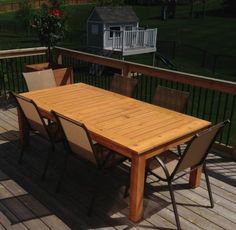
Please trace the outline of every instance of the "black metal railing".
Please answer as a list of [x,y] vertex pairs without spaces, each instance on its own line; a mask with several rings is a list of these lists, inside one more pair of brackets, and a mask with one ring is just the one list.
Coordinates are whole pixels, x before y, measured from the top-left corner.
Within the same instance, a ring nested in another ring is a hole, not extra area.
[[[233,144],[236,133],[236,95],[194,86],[187,84],[179,83],[175,81],[165,80],[160,78],[148,76],[138,73],[133,73],[133,77],[138,79],[138,84],[135,96],[136,99],[151,103],[152,96],[157,85],[161,85],[176,89],[190,92],[186,113],[190,115],[211,121],[213,124],[230,118],[231,123],[225,130],[218,139],[219,142],[228,146]],[[82,82],[100,87],[105,89],[109,89],[110,81],[115,72],[119,72],[119,70],[100,65],[82,61],[71,57],[64,57],[62,63],[74,68],[74,82]]]
[[[218,141],[226,145],[232,145],[236,134],[236,93],[233,94],[234,87],[236,92],[236,84],[232,82],[224,82],[229,85],[232,84],[233,90],[232,89],[227,92],[227,90],[208,89],[205,87],[196,86],[193,84],[163,79],[163,76],[150,76],[146,74],[142,74],[141,71],[132,73],[133,77],[139,79],[135,97],[139,100],[145,101],[150,103],[152,96],[157,85],[161,85],[190,92],[190,96],[187,107],[187,114],[191,115],[211,121],[213,124],[226,119],[230,119],[231,123],[225,130],[223,134],[218,139]],[[116,73],[121,73],[120,66],[116,70],[116,65],[109,65],[109,58],[106,65],[102,65],[80,59],[76,55],[62,55],[62,64],[73,68],[74,76],[74,82],[82,82],[106,89],[109,89],[111,77]],[[21,57],[8,57],[4,58],[0,56],[0,87],[1,93],[6,93],[10,90],[17,92],[23,92],[26,90],[26,86],[22,76],[25,64],[31,64],[45,62],[46,58],[46,54],[37,54],[30,56],[25,55]],[[128,65],[132,66],[132,63],[130,63],[119,61],[120,64]],[[95,60],[99,60],[102,58],[95,55]],[[170,75],[174,75],[174,71],[170,71]],[[140,69],[145,68],[145,66],[140,66]],[[213,79],[216,83],[218,81]]]

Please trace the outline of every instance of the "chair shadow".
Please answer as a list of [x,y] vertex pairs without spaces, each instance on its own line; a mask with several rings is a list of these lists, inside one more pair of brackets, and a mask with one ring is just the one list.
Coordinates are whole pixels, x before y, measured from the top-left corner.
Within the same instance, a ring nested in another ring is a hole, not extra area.
[[[231,170],[236,168],[236,163],[230,159],[225,157],[223,157],[217,154],[213,154],[219,158],[208,158],[207,161],[207,166],[209,176],[221,181],[230,185],[236,187],[236,179],[235,179],[223,174],[222,172],[215,170],[211,169],[211,165],[209,164],[214,164],[214,166],[221,167],[221,164],[224,164],[224,167],[223,167],[226,173],[230,173],[232,174],[231,176],[236,178],[236,171]],[[226,162],[226,166],[225,164]]]

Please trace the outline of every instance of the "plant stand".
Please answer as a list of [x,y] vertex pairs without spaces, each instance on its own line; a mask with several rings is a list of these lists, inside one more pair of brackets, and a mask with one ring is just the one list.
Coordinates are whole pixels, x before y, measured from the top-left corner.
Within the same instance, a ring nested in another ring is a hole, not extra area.
[[37,64],[33,64],[27,65],[25,67],[25,72],[30,72],[39,71],[52,68],[57,86],[59,86],[73,83],[73,71],[72,69],[59,64],[56,64],[52,66],[49,65],[49,63],[41,63]]

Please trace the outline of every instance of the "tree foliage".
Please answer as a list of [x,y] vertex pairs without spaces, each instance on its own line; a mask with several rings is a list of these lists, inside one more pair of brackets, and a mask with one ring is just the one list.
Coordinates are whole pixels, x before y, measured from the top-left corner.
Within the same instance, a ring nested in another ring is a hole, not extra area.
[[31,22],[32,16],[33,18],[32,12],[32,8],[31,1],[29,0],[20,0],[19,5],[19,9],[16,14],[17,19],[19,19],[22,23],[22,24],[28,33],[30,32]]

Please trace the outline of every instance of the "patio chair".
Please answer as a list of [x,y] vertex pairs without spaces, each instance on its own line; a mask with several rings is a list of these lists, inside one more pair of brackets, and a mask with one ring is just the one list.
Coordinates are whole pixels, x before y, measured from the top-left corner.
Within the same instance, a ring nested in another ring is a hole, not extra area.
[[189,92],[183,91],[178,90],[165,87],[158,85],[152,99],[152,104],[163,107],[169,109],[179,112],[184,113],[186,108],[187,102],[189,96]]
[[48,70],[43,70],[39,71],[29,72],[23,73],[23,76],[26,82],[26,84],[29,92],[30,91],[38,90],[43,89],[57,87],[54,75],[52,69],[46,69]]
[[[62,136],[58,126],[55,122],[47,124],[45,123],[45,119],[42,117],[38,108],[34,101],[28,99],[15,93],[11,92],[11,94],[14,98],[17,104],[18,109],[20,110],[25,118],[26,121],[30,132],[37,134],[49,142],[50,146],[48,152],[47,160],[46,160],[41,178],[45,179],[50,159],[51,154],[55,151],[55,143],[63,141],[62,140]],[[22,162],[24,153],[27,146],[28,145],[23,145],[21,149],[20,156],[18,162],[20,165]]]
[[[152,104],[159,106],[176,111],[177,112],[184,113],[186,109],[188,99],[190,94],[189,93],[189,92],[177,90],[162,86],[158,85],[152,99]],[[179,145],[178,144],[177,149],[178,153],[181,155],[182,153],[181,146]]]
[[52,111],[57,120],[61,127],[66,141],[65,145],[67,150],[66,158],[64,168],[58,181],[56,192],[60,190],[62,180],[66,170],[68,158],[70,155],[74,155],[75,157],[79,159],[83,162],[87,162],[91,166],[95,166],[96,170],[96,177],[94,180],[95,182],[93,194],[89,207],[88,211],[88,215],[91,216],[96,196],[101,186],[100,184],[104,174],[106,171],[123,162],[126,158],[113,151],[108,149],[92,140],[86,126],[82,123],[73,120],[59,113]]
[[165,152],[159,155],[147,162],[147,171],[158,178],[159,180],[167,182],[171,198],[177,226],[178,229],[181,229],[181,227],[178,213],[172,185],[172,182],[199,167],[203,167],[203,171],[205,175],[206,182],[210,201],[210,207],[213,208],[214,204],[209,180],[206,167],[206,163],[205,161],[209,151],[216,138],[219,133],[223,128],[229,121],[228,120],[218,124],[195,135],[189,142],[187,147],[184,152],[182,156],[177,155],[170,151]]
[[110,89],[110,91],[120,94],[130,97],[132,97],[134,96],[134,92],[138,82],[138,80],[133,78],[130,78],[116,74],[115,74],[112,79]]

